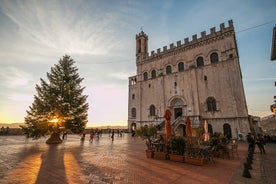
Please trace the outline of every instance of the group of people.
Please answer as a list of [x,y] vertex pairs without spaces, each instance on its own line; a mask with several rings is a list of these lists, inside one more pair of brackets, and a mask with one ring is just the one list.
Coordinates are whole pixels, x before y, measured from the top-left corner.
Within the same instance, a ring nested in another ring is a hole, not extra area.
[[248,133],[247,138],[247,142],[249,143],[248,147],[248,151],[254,153],[255,149],[255,145],[257,145],[260,152],[260,154],[266,154],[265,147],[266,142],[263,135],[260,134],[256,135],[256,136],[250,133]]
[[[90,136],[89,141],[92,142],[93,142],[93,141],[95,137],[98,141],[102,135],[102,130],[100,129],[91,129],[90,132]],[[109,132],[109,139],[110,137],[113,142],[114,140],[115,130],[113,129],[109,129],[108,134]],[[124,134],[123,130],[119,129],[117,131],[118,137],[122,137]],[[84,141],[85,139],[86,134],[84,131],[81,135],[81,139],[79,140]]]

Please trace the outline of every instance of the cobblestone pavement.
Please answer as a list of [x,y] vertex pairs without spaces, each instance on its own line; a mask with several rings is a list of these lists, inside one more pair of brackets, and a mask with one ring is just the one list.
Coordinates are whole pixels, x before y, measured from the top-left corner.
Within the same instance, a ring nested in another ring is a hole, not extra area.
[[[233,184],[275,184],[276,182],[276,153],[276,144],[267,144],[265,150],[266,148],[266,154],[260,154],[260,153],[257,146],[256,145],[255,152],[253,159],[252,170],[248,170],[251,176],[251,178],[241,177],[244,171],[244,168],[242,164],[238,169],[237,169],[236,173],[232,179],[230,183]],[[246,157],[242,163],[243,164],[246,160]]]
[[[145,155],[145,143],[137,138],[133,138],[127,134],[122,137],[115,136],[115,140],[112,142],[108,135],[104,134],[99,140],[95,140],[91,143],[87,140],[81,142],[78,135],[68,135],[68,139],[61,144],[57,145],[48,145],[45,143],[46,139],[35,140],[27,140],[22,136],[0,136],[0,184],[30,184],[34,183],[41,184],[49,184],[53,183],[57,184],[74,183],[80,184],[84,183],[95,184],[117,183],[150,184],[161,183],[183,184],[211,183],[213,184],[220,183],[241,182],[245,179],[252,181],[260,181],[258,179],[263,177],[247,179],[242,177],[242,169],[241,164],[243,163],[247,153],[247,144],[243,143],[239,143],[239,156],[231,159],[215,159],[215,164],[211,163],[207,163],[203,166],[196,166],[185,163],[181,163],[165,160],[147,159]],[[270,148],[268,144],[267,149],[268,155],[255,158],[267,161],[268,165],[264,164],[265,172],[260,172],[267,181],[271,179],[270,174],[275,173],[275,168],[266,170],[270,163],[269,157],[276,152],[269,153]],[[262,170],[262,166],[256,167],[257,161],[254,164],[252,172],[257,169]]]

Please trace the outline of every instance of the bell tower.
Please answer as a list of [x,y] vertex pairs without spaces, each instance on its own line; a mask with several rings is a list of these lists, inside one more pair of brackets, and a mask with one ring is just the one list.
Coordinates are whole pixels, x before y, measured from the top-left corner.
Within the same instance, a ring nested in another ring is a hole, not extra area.
[[140,33],[136,35],[136,62],[139,62],[146,58],[147,55],[148,57],[148,37],[142,30]]

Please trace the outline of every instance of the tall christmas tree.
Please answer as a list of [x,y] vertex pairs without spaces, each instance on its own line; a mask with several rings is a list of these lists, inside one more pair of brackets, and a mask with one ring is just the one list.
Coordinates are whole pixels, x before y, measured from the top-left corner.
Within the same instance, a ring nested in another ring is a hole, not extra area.
[[26,136],[36,139],[50,134],[58,139],[52,142],[60,143],[59,134],[62,128],[70,130],[74,133],[80,133],[84,131],[87,121],[88,102],[86,102],[87,96],[82,94],[84,89],[80,84],[83,79],[79,77],[78,71],[77,67],[73,66],[75,62],[70,56],[66,55],[61,59],[60,59],[58,64],[54,65],[51,69],[50,73],[47,73],[48,82],[40,78],[40,85],[36,85],[37,95],[34,96],[34,101],[27,111],[27,115],[25,118],[25,125],[21,126]]

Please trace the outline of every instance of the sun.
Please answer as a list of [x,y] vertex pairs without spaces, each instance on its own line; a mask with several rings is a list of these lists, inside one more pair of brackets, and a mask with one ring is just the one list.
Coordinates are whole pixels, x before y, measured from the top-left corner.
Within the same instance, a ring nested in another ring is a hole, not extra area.
[[53,119],[48,122],[54,123],[57,123],[59,120],[56,118]]

